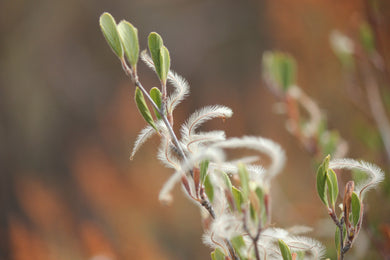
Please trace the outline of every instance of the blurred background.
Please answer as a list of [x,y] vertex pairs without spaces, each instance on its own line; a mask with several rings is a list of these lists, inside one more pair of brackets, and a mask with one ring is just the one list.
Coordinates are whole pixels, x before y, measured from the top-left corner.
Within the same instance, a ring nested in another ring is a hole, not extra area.
[[[390,56],[390,2],[383,0],[374,1],[352,0],[241,0],[160,0],[100,1],[6,0],[0,2],[0,259],[89,259],[94,260],[129,259],[209,259],[209,250],[201,242],[202,229],[198,209],[176,189],[174,204],[168,207],[160,205],[157,196],[162,184],[172,174],[155,159],[158,138],[154,138],[129,162],[129,154],[138,132],[145,124],[135,107],[133,96],[134,88],[124,74],[118,61],[105,42],[98,24],[98,17],[106,10],[118,20],[127,19],[138,28],[141,47],[146,49],[146,37],[152,30],[161,34],[171,54],[172,68],[187,79],[191,86],[191,95],[176,111],[176,128],[194,110],[205,105],[222,104],[231,107],[236,114],[224,123],[219,120],[208,123],[206,129],[226,129],[228,136],[259,135],[278,141],[286,151],[288,160],[285,170],[274,183],[273,218],[275,226],[286,227],[296,224],[313,226],[315,230],[311,235],[328,245],[328,256],[334,259],[333,227],[316,193],[314,164],[312,158],[285,129],[285,117],[274,113],[272,107],[277,100],[264,85],[261,79],[261,55],[266,50],[281,50],[291,53],[298,61],[298,82],[301,88],[316,101],[326,114],[330,127],[336,129],[350,146],[348,157],[364,159],[380,165],[388,174],[390,168],[381,139],[364,98],[357,100],[362,109],[357,109],[350,100],[339,62],[329,47],[329,33],[337,28],[354,38],[359,22],[368,20],[373,9],[380,18],[381,53],[387,63]],[[368,193],[366,221],[359,238],[347,259],[389,259],[390,241],[390,192],[387,180],[379,189]],[[390,112],[390,88],[388,74],[379,75],[384,103]],[[149,88],[157,85],[157,77],[141,63],[140,68],[141,81]]]

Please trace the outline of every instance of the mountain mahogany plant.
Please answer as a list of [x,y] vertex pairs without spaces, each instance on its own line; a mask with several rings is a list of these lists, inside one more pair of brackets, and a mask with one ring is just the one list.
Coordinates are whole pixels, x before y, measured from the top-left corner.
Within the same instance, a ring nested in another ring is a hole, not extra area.
[[[170,69],[170,58],[168,49],[164,45],[161,36],[153,32],[149,34],[148,41],[149,54],[146,50],[141,53],[141,58],[157,75],[160,81],[160,87],[148,90],[141,84],[137,70],[139,54],[138,33],[136,28],[127,21],[121,21],[118,25],[109,13],[103,13],[100,18],[100,26],[109,45],[120,61],[123,69],[135,86],[135,99],[137,107],[148,125],[140,132],[131,154],[131,159],[146,140],[156,133],[162,139],[158,152],[158,159],[175,171],[163,186],[159,195],[159,200],[164,203],[172,202],[171,190],[179,183],[187,197],[199,206],[205,231],[203,237],[204,243],[213,249],[211,256],[212,260],[289,259],[321,259],[324,254],[324,247],[320,242],[301,235],[311,229],[306,227],[298,226],[287,229],[271,227],[270,193],[272,179],[282,171],[285,161],[284,151],[277,143],[261,137],[247,136],[240,138],[226,138],[224,131],[216,131],[202,132],[198,130],[203,123],[214,118],[227,118],[232,116],[232,109],[219,105],[205,107],[193,113],[180,128],[180,140],[172,128],[174,121],[173,113],[178,104],[189,94],[188,82]],[[379,169],[363,162],[359,163],[350,159],[342,161],[330,161],[328,156],[319,169],[317,185],[320,197],[330,211],[335,212],[334,204],[338,193],[337,178],[332,169],[347,168],[369,168],[368,174],[373,174],[376,178],[354,190],[354,185],[350,183],[344,201],[344,208],[339,216],[335,215],[335,223],[339,226],[340,241],[339,251],[344,252],[350,247],[360,228],[363,209],[362,200],[363,191],[380,181],[382,174]],[[259,157],[252,156],[228,160],[225,151],[231,149],[243,149],[244,148],[265,154],[270,157],[272,163],[266,168],[255,163]],[[360,206],[358,218],[356,206],[357,202]],[[153,107],[153,113],[149,109],[147,103]],[[168,93],[167,87],[174,89]]]
[[326,155],[330,154],[335,158],[341,158],[345,156],[348,150],[348,145],[340,136],[338,132],[334,130],[328,130],[327,125],[326,118],[321,111],[316,102],[305,93],[296,83],[297,68],[295,59],[288,54],[275,51],[273,52],[269,51],[263,54],[262,65],[263,70],[262,74],[265,84],[280,101],[278,112],[287,114],[288,119],[286,125],[288,131],[298,140],[308,153],[312,155],[319,164]]
[[[335,159],[330,162],[330,155],[326,156],[320,165],[317,172],[317,190],[320,198],[327,208],[329,214],[336,226],[335,240],[338,258],[342,260],[346,252],[350,249],[360,230],[363,218],[363,195],[365,191],[375,186],[384,179],[384,173],[376,166],[363,161],[359,162],[351,159],[336,159],[344,156],[348,150],[346,142],[340,138],[338,132],[327,130],[324,117],[316,103],[301,90],[296,84],[296,62],[290,55],[276,51],[274,52],[266,52],[263,56],[263,78],[268,88],[278,97],[282,100],[284,106],[288,116],[287,128],[303,145],[309,153],[313,155],[316,159],[323,157],[327,154],[331,154]],[[349,169],[355,171],[363,171],[367,176],[361,177],[355,174],[355,179],[346,183],[344,190],[344,196],[339,210],[337,210],[336,203],[339,196],[339,186],[337,176],[334,170]],[[347,58],[345,51],[349,45],[345,42],[348,40],[344,38],[332,41],[338,41],[338,48],[334,47],[340,51],[344,50],[342,60]],[[310,118],[305,119],[300,116],[299,106],[305,109]],[[333,37],[343,37],[338,35]],[[356,189],[354,183],[357,182]]]

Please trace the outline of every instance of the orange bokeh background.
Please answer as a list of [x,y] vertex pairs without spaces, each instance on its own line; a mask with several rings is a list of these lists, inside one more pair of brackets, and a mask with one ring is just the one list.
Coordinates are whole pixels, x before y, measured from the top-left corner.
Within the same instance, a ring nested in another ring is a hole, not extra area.
[[[331,51],[328,38],[332,29],[339,29],[354,37],[359,23],[367,19],[367,7],[363,1],[305,0],[294,1],[282,0],[207,1],[179,0],[85,1],[20,0],[0,2],[0,199],[0,259],[79,259],[102,260],[125,259],[209,259],[210,250],[201,243],[202,229],[198,209],[184,197],[179,188],[175,189],[174,204],[168,207],[158,203],[158,191],[172,172],[156,160],[158,139],[153,137],[130,162],[128,158],[137,134],[145,124],[135,107],[133,99],[133,87],[122,71],[120,64],[108,47],[99,29],[98,20],[101,13],[108,10],[118,21],[126,18],[138,28],[142,48],[146,48],[146,37],[150,31],[160,32],[171,54],[172,68],[190,82],[191,94],[175,112],[175,131],[194,109],[211,104],[222,104],[233,108],[234,116],[225,122],[218,120],[206,124],[204,129],[226,129],[227,136],[260,135],[278,141],[286,151],[288,161],[284,172],[274,181],[273,202],[273,219],[275,226],[286,227],[296,224],[313,226],[315,230],[311,235],[328,245],[329,257],[334,257],[332,235],[326,229],[333,228],[316,194],[313,160],[285,128],[285,117],[274,113],[272,107],[277,100],[266,88],[261,79],[261,56],[264,51],[277,49],[291,53],[298,61],[298,85],[318,103],[327,116],[330,127],[339,130],[341,136],[348,141],[350,148],[349,157],[364,159],[380,165],[388,174],[390,167],[373,121],[348,101],[340,65]],[[365,228],[348,259],[379,259],[390,255],[390,198],[389,185],[384,183],[379,190],[369,192]],[[390,2],[377,0],[383,23],[381,31],[386,43],[383,54],[387,61],[390,56]],[[144,65],[140,65],[141,82],[149,88],[157,85],[157,79]],[[390,85],[383,84],[383,92],[389,102]],[[368,109],[363,101],[362,107]]]

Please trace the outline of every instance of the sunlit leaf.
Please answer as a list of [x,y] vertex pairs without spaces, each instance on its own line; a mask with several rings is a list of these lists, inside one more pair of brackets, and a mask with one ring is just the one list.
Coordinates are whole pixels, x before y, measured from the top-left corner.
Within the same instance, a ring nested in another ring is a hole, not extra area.
[[214,188],[211,182],[210,177],[209,175],[206,175],[204,183],[205,191],[206,194],[210,201],[211,202],[213,202],[214,196]]
[[136,104],[141,114],[144,118],[146,122],[150,124],[157,132],[158,130],[151,115],[150,111],[145,101],[142,91],[137,87],[135,93],[135,98]]
[[243,197],[241,191],[233,186],[232,187],[232,192],[235,203],[236,206],[239,211],[241,212],[241,206],[243,202]]
[[206,175],[207,177],[207,172],[209,165],[209,160],[205,160],[201,162],[200,167],[200,177],[201,183],[204,183],[205,181]]
[[335,235],[335,243],[336,249],[338,256],[340,253],[340,230],[337,226],[336,228]]
[[231,240],[232,245],[236,253],[238,254],[239,258],[239,259],[243,260],[246,259],[243,255],[241,250],[246,248],[245,240],[244,242],[243,236],[235,236],[237,237],[233,237]]
[[153,32],[149,34],[148,41],[148,45],[150,52],[154,65],[156,72],[160,79],[162,79],[161,68],[161,54],[160,54],[162,46],[163,46],[163,41],[160,35],[154,32]]
[[238,171],[240,179],[241,185],[241,189],[244,201],[246,201],[248,200],[249,192],[250,192],[249,187],[249,175],[247,170],[244,164],[239,164],[238,167]]
[[272,81],[271,82],[284,91],[287,91],[289,87],[295,84],[296,76],[296,61],[290,55],[280,52],[267,52],[263,55],[263,59],[262,64],[264,77]]
[[317,191],[320,198],[327,207],[328,205],[328,204],[326,188],[327,173],[330,157],[329,155],[328,155],[319,167],[317,173]]
[[291,56],[287,55],[283,57],[282,57],[280,61],[280,79],[282,86],[285,91],[291,86],[295,84],[296,72],[296,62]]
[[355,192],[353,192],[351,198],[352,214],[352,218],[355,228],[359,221],[361,208],[361,203],[358,196]]
[[119,58],[123,58],[124,53],[119,34],[118,32],[116,23],[113,17],[108,13],[106,12],[101,15],[99,20],[101,29],[106,40],[113,51]]
[[126,21],[121,21],[118,26],[118,30],[124,50],[127,58],[130,64],[133,68],[135,68],[137,64],[139,56],[139,50],[138,31],[132,24]]
[[[155,87],[153,87],[150,91],[150,95],[152,99],[156,104],[159,109],[161,109],[161,97],[162,95],[159,89]],[[159,111],[157,111],[154,107],[154,111],[157,119],[161,119],[161,115],[160,115]]]
[[327,181],[328,189],[330,197],[330,202],[333,208],[334,208],[336,200],[337,200],[339,190],[338,189],[338,183],[336,174],[332,169],[328,169],[327,174]]
[[292,260],[292,255],[290,250],[288,246],[287,245],[283,240],[279,239],[278,242],[279,246],[283,259],[284,260]]
[[214,251],[214,252],[211,253],[211,256],[212,260],[225,260],[225,256],[223,252],[220,248],[216,248]]
[[160,50],[160,77],[164,84],[166,84],[167,79],[169,70],[170,68],[170,57],[168,49],[164,46],[162,46]]
[[228,190],[231,190],[232,188],[232,184],[229,177],[225,172],[221,172],[221,174],[224,180],[226,186]]

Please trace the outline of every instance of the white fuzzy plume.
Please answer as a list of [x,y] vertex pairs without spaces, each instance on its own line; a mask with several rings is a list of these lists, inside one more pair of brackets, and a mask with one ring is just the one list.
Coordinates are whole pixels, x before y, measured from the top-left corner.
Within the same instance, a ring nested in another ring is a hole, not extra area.
[[241,138],[232,138],[222,142],[215,144],[216,147],[223,148],[243,148],[256,150],[263,153],[267,155],[271,158],[272,162],[270,166],[266,172],[266,178],[269,180],[278,174],[282,169],[285,163],[285,154],[282,148],[276,143],[268,139],[257,137],[246,136]]
[[362,171],[366,173],[369,177],[367,180],[359,184],[355,187],[358,194],[359,192],[359,198],[362,198],[365,192],[374,187],[384,180],[384,172],[377,166],[373,164],[363,161],[359,161],[352,159],[334,159],[329,162],[329,168],[334,169],[348,169],[352,170],[353,169]]
[[170,203],[172,199],[171,192],[176,183],[180,181],[181,177],[194,167],[198,163],[203,160],[207,159],[211,161],[220,162],[224,160],[224,154],[220,150],[216,149],[205,149],[195,154],[190,157],[188,157],[186,161],[182,163],[179,170],[176,171],[167,181],[163,186],[159,194],[159,201],[166,203]]
[[182,137],[183,142],[187,142],[190,138],[190,136],[195,134],[195,131],[200,125],[209,120],[220,117],[223,118],[231,117],[233,113],[231,109],[225,106],[216,105],[214,106],[210,106],[204,107],[201,109],[193,113],[189,118],[186,123],[182,125],[181,129]]
[[[140,132],[136,140],[132,151],[130,157],[130,159],[131,161],[136,153],[144,143],[156,133],[157,133],[155,129],[152,126],[148,125]],[[160,120],[156,122],[156,126],[159,131],[161,131],[162,134],[165,134],[167,132],[166,127],[162,121]]]
[[175,90],[168,98],[167,105],[168,113],[172,113],[178,104],[180,104],[183,99],[188,96],[189,92],[189,85],[187,81],[182,77],[176,73],[172,71],[169,71],[168,75],[168,79],[175,89]]
[[[182,77],[173,71],[169,69],[168,76],[168,80],[172,85],[174,88],[174,92],[168,97],[167,106],[168,113],[172,113],[178,104],[180,104],[183,99],[188,96],[189,92],[189,85],[187,81]],[[148,55],[146,50],[144,50],[141,54],[141,58],[145,63],[148,67],[155,71],[154,63],[153,62],[152,58]]]
[[190,152],[197,151],[201,144],[207,143],[214,142],[222,141],[226,139],[226,136],[224,131],[211,131],[207,132],[201,132],[194,135],[190,136],[185,145],[186,145],[188,151]]
[[180,168],[180,162],[177,157],[174,156],[172,152],[173,150],[172,148],[174,147],[171,142],[170,139],[166,138],[162,138],[160,147],[159,148],[157,157],[166,167],[176,169],[174,170],[179,170]]
[[[288,245],[292,252],[305,252],[305,259],[319,259],[323,258],[325,251],[325,247],[318,241],[311,238],[300,236],[296,236],[291,234],[286,230],[279,228],[266,228],[262,233],[258,242],[258,246],[263,249],[265,255],[267,255],[267,259],[281,259],[280,250],[278,246],[278,239],[282,240]],[[309,253],[311,255],[306,255]]]

